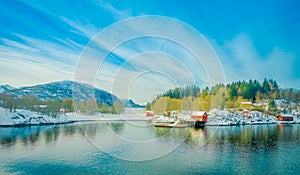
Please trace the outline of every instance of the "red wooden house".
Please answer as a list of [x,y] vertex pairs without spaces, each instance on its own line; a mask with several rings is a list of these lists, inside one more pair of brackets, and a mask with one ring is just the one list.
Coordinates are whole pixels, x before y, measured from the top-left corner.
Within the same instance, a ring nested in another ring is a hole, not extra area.
[[195,111],[191,114],[191,118],[192,118],[196,120],[202,121],[203,122],[207,122],[208,118],[208,116],[207,112],[203,111]]
[[277,116],[278,120],[281,121],[293,121],[294,119],[294,117],[290,115],[285,114],[281,114]]
[[154,116],[153,112],[151,111],[146,111],[145,113],[146,117],[150,117]]

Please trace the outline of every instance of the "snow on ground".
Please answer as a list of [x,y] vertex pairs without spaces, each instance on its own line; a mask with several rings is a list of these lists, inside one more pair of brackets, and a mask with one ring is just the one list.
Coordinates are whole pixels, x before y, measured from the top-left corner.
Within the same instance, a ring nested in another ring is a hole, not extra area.
[[135,120],[148,120],[145,116],[145,115],[137,113],[127,113],[119,115],[115,114],[104,114],[100,113],[92,114],[73,113],[61,114],[54,118],[46,115],[31,111],[22,109],[18,109],[14,112],[10,113],[8,109],[0,108],[0,127],[3,126],[16,126],[39,125],[58,124],[71,123],[81,121],[112,121]]
[[66,115],[69,120],[82,121],[124,121],[124,120],[128,121],[132,120],[137,121],[146,121],[150,119],[145,116],[143,108],[125,108],[125,112],[121,114],[106,114],[102,113],[88,114],[79,113],[75,112],[71,113],[67,113]]
[[111,121],[136,120],[140,120],[142,121],[149,120],[145,115],[139,114],[119,114],[121,115],[115,114],[105,114],[101,113],[89,114],[85,114],[79,113],[73,112],[75,113],[70,113],[66,114],[68,120],[77,121]]
[[62,114],[55,118],[50,117],[46,115],[31,111],[22,109],[18,109],[14,112],[10,113],[8,109],[0,108],[0,126],[17,126],[36,125],[56,124],[59,124],[74,122],[72,121],[67,119],[66,115]]
[[248,113],[244,113],[240,111],[238,111],[231,113],[227,111],[224,110],[212,109],[208,118],[208,123],[207,121],[206,125],[242,125],[261,124],[265,124],[286,123],[300,123],[300,120],[296,117],[295,116],[294,121],[283,121],[285,122],[278,121],[276,117],[269,115],[267,115],[261,112],[257,111],[248,111]]
[[[278,119],[274,116],[265,114],[261,112],[257,111],[242,111],[230,112],[226,110],[212,109],[208,114],[208,120],[206,123],[207,126],[221,126],[242,125],[247,125],[268,124],[300,124],[300,118],[299,118],[295,116],[294,117],[293,121],[278,121]],[[171,122],[171,119],[177,118],[183,121],[186,120],[188,121],[191,119],[191,115],[193,111],[183,111],[175,115],[171,115],[171,117],[156,115],[153,118],[154,122]]]
[[[8,109],[0,108],[0,126],[16,126],[39,125],[60,124],[69,123],[87,121],[143,121],[148,121],[150,117],[146,117],[144,114],[134,111],[126,112],[120,115],[114,114],[104,114],[100,113],[92,114],[73,113],[61,114],[54,118],[46,115],[31,111],[22,109],[18,109],[14,112],[10,113]],[[224,125],[224,126],[233,125],[240,125],[263,124],[288,123],[300,123],[300,119],[296,117],[294,121],[287,121],[282,122],[277,120],[274,116],[264,114],[258,111],[250,111],[246,114],[240,111],[234,112],[232,113],[225,110],[212,109],[209,113],[208,121],[205,125],[215,125],[219,126]],[[190,116],[184,113],[177,116],[182,119],[186,119],[190,117]]]

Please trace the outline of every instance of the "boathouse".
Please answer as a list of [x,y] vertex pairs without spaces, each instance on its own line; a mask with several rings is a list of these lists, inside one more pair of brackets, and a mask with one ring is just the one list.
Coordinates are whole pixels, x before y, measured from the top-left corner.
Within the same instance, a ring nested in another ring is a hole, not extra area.
[[294,121],[294,117],[291,115],[285,114],[281,114],[277,116],[278,120],[281,121]]
[[208,118],[208,116],[207,112],[203,111],[194,111],[193,113],[192,111],[191,118],[192,118],[196,120],[201,120],[199,121],[207,122]]

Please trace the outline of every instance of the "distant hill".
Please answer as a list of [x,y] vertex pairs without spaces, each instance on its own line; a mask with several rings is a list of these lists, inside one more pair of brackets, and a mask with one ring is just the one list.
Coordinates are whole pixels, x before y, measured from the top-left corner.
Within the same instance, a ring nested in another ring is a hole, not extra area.
[[112,106],[115,101],[121,101],[116,96],[106,91],[96,88],[90,85],[76,82],[72,81],[62,81],[56,82],[51,83],[19,88],[6,90],[1,92],[16,97],[20,97],[27,96],[36,97],[42,101],[51,100],[57,100],[62,101],[69,98],[73,98],[77,101],[84,101],[93,98],[100,104],[106,104]]
[[130,99],[121,99],[121,103],[125,106],[123,107],[130,108],[144,108],[145,106],[137,104],[132,100]]
[[5,84],[6,85],[0,85],[0,93],[1,93],[11,90],[15,89],[16,88],[9,85]]

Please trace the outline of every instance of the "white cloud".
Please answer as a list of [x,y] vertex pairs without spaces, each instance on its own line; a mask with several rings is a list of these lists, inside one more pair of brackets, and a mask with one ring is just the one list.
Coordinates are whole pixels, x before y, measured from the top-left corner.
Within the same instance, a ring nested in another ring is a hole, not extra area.
[[69,69],[63,69],[59,66],[55,66],[44,63],[41,64],[39,63],[28,62],[11,59],[7,60],[6,58],[3,59],[0,55],[0,59],[1,65],[0,63],[1,77],[0,82],[3,83],[7,83],[9,84],[17,87],[30,85],[44,83],[48,82],[62,80],[71,79],[73,78],[73,74],[71,70]]
[[[138,101],[142,101],[141,96],[145,100],[158,91],[162,91],[177,85],[181,86],[195,82],[201,82],[206,86],[220,82],[223,74],[219,67],[217,58],[205,39],[196,31],[179,21],[164,17],[148,16],[132,19],[115,24],[99,33],[89,45],[85,49],[79,60],[78,64],[74,68],[76,59],[79,56],[76,50],[70,49],[69,46],[79,47],[73,43],[67,43],[56,38],[59,42],[55,43],[38,39],[17,35],[27,43],[32,46],[39,49],[39,54],[28,55],[18,52],[19,55],[8,53],[4,53],[2,58],[15,57],[20,59],[25,56],[32,56],[28,61],[31,62],[39,61],[35,65],[35,72],[41,71],[39,66],[43,64],[49,65],[44,67],[46,70],[36,77],[40,80],[43,74],[54,79],[63,77],[60,71],[53,72],[60,68],[69,72],[68,76],[73,73],[70,71],[75,69],[74,79],[91,84],[97,84],[98,87],[108,90],[118,95],[127,94],[124,90],[128,90],[131,82],[138,82],[134,88],[140,89],[134,93],[136,98],[141,97]],[[111,56],[106,60],[101,60],[111,51],[126,61],[124,65],[117,64],[110,60]],[[19,65],[28,65],[28,62],[22,60]],[[76,25],[66,19],[64,19],[75,27]],[[21,67],[15,66],[16,71]],[[87,33],[82,28],[82,33]],[[14,62],[10,65],[14,68]],[[144,91],[146,86],[148,91]],[[137,77],[138,81],[133,80]],[[100,61],[104,61],[102,65]],[[27,71],[27,74],[31,73]]]
[[38,52],[39,50],[35,48],[31,47],[27,45],[25,45],[21,43],[14,41],[4,38],[1,38],[0,40],[2,41],[4,45],[14,48],[19,49],[26,51],[34,52]]
[[80,22],[71,20],[65,17],[61,16],[60,19],[67,24],[73,28],[74,29],[70,30],[72,32],[77,34],[82,35],[88,38],[92,38],[95,34],[99,32],[101,29],[88,22],[84,24],[83,24]]
[[81,50],[83,49],[85,45],[79,43],[72,40],[68,38],[62,39],[56,37],[52,37],[53,39],[63,44],[70,49],[75,50]]
[[269,78],[273,78],[278,81],[279,84],[283,84],[285,86],[300,87],[299,81],[295,80],[293,76],[294,72],[293,66],[295,58],[293,54],[280,48],[275,46],[271,52],[265,56],[262,56],[257,49],[248,35],[241,33],[236,36],[236,37],[229,41],[225,41],[223,45],[218,45],[214,40],[210,40],[213,44],[217,51],[220,57],[224,70],[226,78],[229,82],[234,81],[246,79],[256,79],[262,81],[265,77]]
[[100,3],[98,3],[100,7],[101,7],[112,14],[116,20],[119,20],[127,18],[132,17],[132,15],[129,10],[120,10],[115,7],[111,4],[106,2],[104,2],[101,0],[98,2]]
[[[58,43],[53,42],[35,38],[33,38],[18,34],[14,34],[23,40],[27,43],[35,48],[38,48],[40,56],[41,55],[43,55],[43,58],[48,58],[44,61],[54,60],[61,61],[66,64],[71,64],[72,63],[74,64],[79,56],[81,50],[79,49],[76,50],[62,45]],[[69,61],[66,63],[65,60]],[[70,42],[69,45],[71,44]]]
[[79,51],[74,51],[74,49],[71,49],[58,43],[32,38],[17,34],[15,35],[24,41],[21,43],[5,39],[2,39],[3,45],[0,45],[0,60],[1,64],[0,69],[1,75],[1,79],[0,79],[2,83],[8,83],[17,86],[35,84],[45,82],[69,79],[73,79],[74,66],[80,53]]
[[[87,47],[79,62],[79,70],[82,73],[75,73],[81,75],[83,80],[87,81],[92,84],[95,80],[95,74],[97,74],[97,79],[100,83],[100,87],[110,91],[116,91],[114,93],[119,96],[126,94],[131,81],[135,77],[144,72],[155,72],[155,79],[150,79],[146,76],[140,77],[139,83],[145,86],[153,90],[146,93],[143,87],[136,92],[137,96],[147,96],[157,92],[157,88],[149,85],[149,82],[160,83],[161,88],[167,89],[176,86],[183,86],[187,84],[199,83],[203,83],[203,86],[209,86],[221,82],[223,74],[222,70],[219,66],[219,61],[211,48],[205,39],[196,31],[176,20],[163,17],[149,16],[145,16],[119,22],[100,32]],[[104,60],[102,59],[111,52],[121,59],[117,60],[112,57],[108,57]],[[163,83],[166,77],[172,79],[166,84]],[[113,84],[116,89],[111,89]],[[85,78],[82,74],[86,74]],[[98,74],[96,73],[98,68]]]

